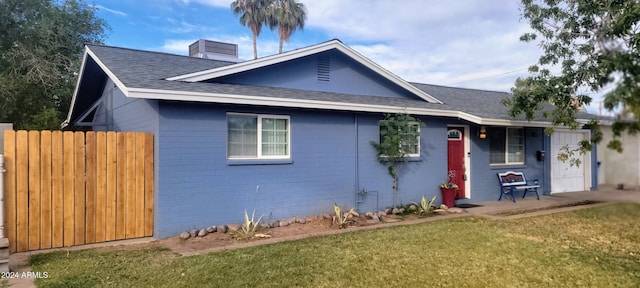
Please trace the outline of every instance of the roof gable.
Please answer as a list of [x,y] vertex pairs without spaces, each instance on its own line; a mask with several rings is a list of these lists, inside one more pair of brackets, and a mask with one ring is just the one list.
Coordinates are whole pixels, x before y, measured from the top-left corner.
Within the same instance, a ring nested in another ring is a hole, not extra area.
[[308,91],[316,91],[387,97],[397,97],[425,101],[413,93],[401,87],[342,53],[335,50],[330,50],[271,65],[229,75],[218,77],[205,82],[212,83],[221,83],[297,89]]
[[[340,54],[347,61],[357,64],[357,67],[361,69],[360,73],[369,74],[367,77],[371,79],[384,79],[382,82],[388,91],[395,91],[396,96],[400,90],[407,92],[401,94],[407,95],[411,94],[418,98],[431,103],[443,103],[434,97],[410,84],[406,81],[348,47],[338,40],[332,40],[330,41],[311,46],[290,51],[280,54],[270,56],[217,68],[170,77],[165,79],[171,81],[200,82],[213,82],[240,81],[239,77],[233,75],[245,74],[262,69],[272,68],[287,62],[291,63],[301,59],[311,59],[311,56],[332,55],[336,55]],[[321,91],[347,93],[360,92],[358,91],[347,91],[338,88],[341,85],[331,88],[319,89],[313,91]],[[302,87],[290,86],[276,83],[275,87],[300,88]],[[388,93],[382,93],[378,92],[379,96],[392,96]],[[260,85],[253,83],[241,83],[243,84]],[[368,94],[374,89],[369,89]],[[305,85],[305,89],[310,88]]]

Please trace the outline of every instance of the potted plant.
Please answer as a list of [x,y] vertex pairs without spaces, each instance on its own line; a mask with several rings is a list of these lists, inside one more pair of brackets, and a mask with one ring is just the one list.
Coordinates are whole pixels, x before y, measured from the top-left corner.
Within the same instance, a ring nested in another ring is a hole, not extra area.
[[447,178],[446,182],[440,184],[441,193],[442,193],[443,204],[444,204],[448,207],[452,207],[455,205],[455,201],[457,194],[458,188],[459,188],[457,184],[451,182],[451,180],[455,178],[455,172],[454,170],[450,170],[447,176]]

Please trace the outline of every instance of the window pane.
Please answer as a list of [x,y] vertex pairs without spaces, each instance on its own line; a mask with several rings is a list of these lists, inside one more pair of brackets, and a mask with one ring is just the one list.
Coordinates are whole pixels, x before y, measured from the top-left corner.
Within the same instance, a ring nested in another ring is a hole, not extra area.
[[448,131],[448,136],[447,134],[448,139],[453,140],[461,140],[462,138],[461,132],[458,130],[453,129]]
[[419,154],[419,136],[411,136],[413,135],[411,134],[416,135],[415,133],[419,133],[419,126],[416,124],[409,124],[409,133],[403,135],[402,140],[402,148],[406,154],[409,154],[414,155]]
[[253,116],[229,115],[228,118],[228,157],[232,158],[235,157],[257,157],[257,117]]
[[490,164],[506,164],[505,154],[506,136],[505,128],[488,128],[487,132],[490,144]]
[[287,144],[288,136],[288,119],[264,118],[262,120],[262,155],[267,156],[288,156],[288,142]]
[[[400,143],[401,149],[407,154],[416,155],[420,153],[419,132],[419,124],[409,124],[409,128],[411,132],[405,130],[400,132],[405,134],[401,135]],[[380,126],[380,132],[379,139],[380,143],[385,143],[385,137],[390,137],[395,135],[389,135],[388,131],[386,126]],[[412,136],[413,133],[418,133],[417,137]]]
[[508,163],[524,163],[524,139],[523,130],[525,129],[519,128],[508,128],[507,131],[508,137],[507,141],[508,145]]

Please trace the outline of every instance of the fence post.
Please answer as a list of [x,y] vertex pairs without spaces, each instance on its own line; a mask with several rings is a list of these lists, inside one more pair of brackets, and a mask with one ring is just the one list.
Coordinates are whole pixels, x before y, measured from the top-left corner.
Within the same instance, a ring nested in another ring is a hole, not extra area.
[[4,174],[5,170],[4,165],[4,155],[0,155],[0,272],[9,272],[9,242],[4,233],[4,195]]
[[0,239],[5,238],[4,229],[4,177],[5,168],[4,163],[4,155],[0,155]]

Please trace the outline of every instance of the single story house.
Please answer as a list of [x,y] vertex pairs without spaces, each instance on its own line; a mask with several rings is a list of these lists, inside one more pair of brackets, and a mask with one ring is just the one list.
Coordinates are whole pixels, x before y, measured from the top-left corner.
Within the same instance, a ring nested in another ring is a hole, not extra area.
[[456,175],[453,181],[460,186],[459,203],[497,200],[500,192],[497,173],[511,170],[524,172],[528,179],[538,179],[544,193],[591,190],[597,183],[594,154],[586,156],[579,168],[557,161],[555,156],[561,147],[589,136],[590,130],[557,130],[552,136],[545,135],[544,128],[551,124],[543,118],[530,121],[509,117],[507,108],[501,102],[509,93],[458,88],[408,82],[373,62],[338,40],[332,40],[319,44],[249,61],[235,59],[237,45],[200,40],[191,46],[192,57],[98,45],[87,45],[78,81],[67,120],[62,124],[67,129],[152,132],[155,136],[155,237],[167,237],[192,228],[240,222],[246,209],[268,219],[277,219],[331,212],[334,203],[361,211],[389,208],[393,202],[392,181],[385,166],[379,163],[371,143],[380,139],[379,121],[388,113],[409,113],[426,124],[420,128],[419,145],[413,148],[408,161],[402,165],[399,183],[398,202],[403,204],[440,194],[439,187],[451,170]]

